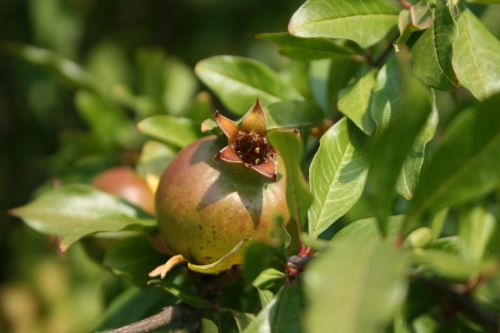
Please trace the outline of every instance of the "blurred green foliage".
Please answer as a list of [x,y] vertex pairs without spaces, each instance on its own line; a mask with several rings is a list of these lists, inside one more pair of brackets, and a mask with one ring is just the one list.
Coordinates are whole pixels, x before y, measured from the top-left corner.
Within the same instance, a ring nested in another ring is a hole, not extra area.
[[[145,0],[106,1],[88,0],[5,0],[0,2],[0,212],[0,300],[0,331],[11,330],[18,332],[87,332],[107,300],[99,286],[113,278],[84,258],[82,250],[74,249],[60,261],[54,248],[47,248],[48,238],[35,233],[3,213],[30,200],[34,187],[49,188],[52,180],[88,182],[96,173],[111,165],[134,163],[141,145],[133,123],[146,116],[166,112],[178,115],[190,108],[189,115],[199,123],[211,109],[205,105],[206,96],[199,96],[196,103],[190,103],[198,86],[191,69],[196,61],[215,54],[230,53],[265,59],[275,64],[279,61],[270,45],[254,40],[257,32],[281,30],[300,1],[274,2],[265,1],[197,0],[175,1]],[[32,63],[48,61],[55,74],[11,55],[14,46]],[[54,295],[41,292],[51,288],[39,285],[48,282],[55,284]],[[22,44],[40,47],[54,53],[45,53],[40,49],[18,49]],[[192,87],[188,89],[176,90],[179,85]],[[110,110],[103,119],[102,108]],[[89,297],[83,303],[78,297]],[[114,98],[106,97],[111,90]]]

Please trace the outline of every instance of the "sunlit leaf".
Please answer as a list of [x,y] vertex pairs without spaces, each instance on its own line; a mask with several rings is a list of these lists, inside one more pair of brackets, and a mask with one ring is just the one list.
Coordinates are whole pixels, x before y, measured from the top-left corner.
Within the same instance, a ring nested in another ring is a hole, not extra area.
[[175,59],[167,59],[165,63],[164,76],[164,89],[162,95],[162,102],[165,109],[170,115],[185,115],[189,104],[191,101],[197,89],[197,82],[190,68],[179,60]]
[[460,240],[460,248],[462,256],[466,259],[469,259],[475,261],[479,261],[484,257],[488,244],[492,237],[497,223],[493,214],[481,207],[476,207],[466,213],[460,222],[458,233]]
[[99,191],[87,185],[66,185],[48,192],[26,205],[12,210],[12,214],[21,218],[32,228],[45,234],[62,236],[61,248],[66,249],[75,242],[84,237],[95,233],[117,231],[133,227],[149,227],[154,226],[154,221],[140,219],[136,210],[113,196]]
[[367,165],[361,149],[363,138],[363,134],[345,118],[338,122],[323,135],[320,141],[320,147],[313,160],[310,167],[310,188],[314,199],[308,213],[309,219],[309,232],[311,236],[316,237],[350,209],[356,202],[363,192],[367,171]]
[[147,118],[138,123],[138,127],[141,132],[168,144],[181,148],[195,141],[198,137],[197,131],[191,120],[184,118],[162,115],[158,115]]
[[251,59],[233,56],[215,56],[201,61],[197,64],[195,69],[196,73],[203,83],[209,87],[222,101],[231,111],[238,115],[243,115],[258,97],[265,106],[270,104],[284,100],[303,100],[302,95],[280,78],[278,74],[262,63]]
[[300,37],[315,37],[342,38],[352,40],[358,43],[361,47],[365,48],[374,44],[383,38],[397,23],[397,11],[382,0],[359,1],[345,0],[308,0],[295,12],[291,19],[288,27],[291,34]]
[[458,20],[459,28],[459,35],[454,44],[453,67],[461,84],[465,87],[477,98],[481,100],[486,98],[496,92],[500,91],[500,54],[500,43],[475,16],[472,12],[467,9],[460,13]]
[[373,89],[375,85],[377,70],[371,70],[368,71],[364,70],[355,77],[345,88],[341,90],[339,94],[338,109],[358,126],[361,130],[367,134],[371,134],[375,130],[375,125],[370,115],[370,101]]
[[404,256],[396,250],[392,244],[388,244],[378,239],[367,239],[363,237],[346,240],[333,243],[330,249],[310,264],[304,276],[305,290],[309,305],[306,315],[306,331],[311,332],[339,332],[348,333],[383,332],[402,303],[406,292],[406,283],[405,278],[406,268]]

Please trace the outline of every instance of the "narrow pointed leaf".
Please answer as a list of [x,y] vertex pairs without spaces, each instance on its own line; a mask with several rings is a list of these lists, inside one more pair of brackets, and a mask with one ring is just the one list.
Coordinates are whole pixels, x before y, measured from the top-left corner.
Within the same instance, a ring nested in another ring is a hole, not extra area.
[[428,164],[424,166],[419,183],[407,215],[408,228],[413,227],[421,215],[427,211],[434,212],[442,208],[466,202],[485,194],[497,187],[500,180],[498,169],[500,162],[500,113],[495,111],[500,103],[500,93],[458,115],[448,127]]
[[66,248],[81,238],[95,233],[117,231],[136,226],[143,227],[149,227],[154,226],[154,221],[139,219],[137,210],[113,196],[99,191],[87,185],[67,185],[43,194],[29,204],[12,210],[12,214],[21,218],[32,228],[44,234],[62,236],[61,247]]
[[381,133],[370,148],[370,169],[368,177],[368,185],[370,201],[373,212],[381,224],[382,230],[385,230],[386,218],[391,214],[395,187],[404,162],[414,143],[416,138],[421,131],[432,109],[432,96],[430,90],[409,73],[409,68],[403,72],[402,93],[397,107],[398,111],[391,117],[389,126]]
[[392,244],[388,244],[379,239],[354,238],[333,243],[330,249],[312,263],[306,272],[304,278],[305,290],[309,305],[306,315],[306,332],[337,332],[350,333],[383,332],[404,300],[406,289],[405,273],[406,269],[404,256],[396,250]]
[[266,33],[256,36],[260,39],[268,40],[273,42],[278,46],[280,53],[294,59],[305,60],[313,60],[329,58],[350,58],[359,54],[353,49],[326,38],[300,38],[293,36],[288,33]]
[[357,202],[363,191],[366,178],[367,166],[362,148],[364,138],[362,133],[353,125],[347,119],[343,118],[327,131],[320,140],[320,147],[313,160],[310,167],[310,187],[313,197],[313,201],[308,213],[309,221],[309,233],[312,237],[316,237],[342,216]]
[[434,20],[433,25],[426,30],[419,38],[412,48],[412,59],[413,71],[418,78],[427,85],[439,89],[445,90],[458,85],[458,82],[452,67],[452,57],[453,51],[452,44],[456,37],[457,25],[445,0],[437,0],[434,12]]
[[260,62],[242,57],[230,56],[215,56],[201,61],[197,64],[195,69],[196,73],[203,83],[209,87],[222,101],[231,111],[238,115],[242,115],[247,111],[249,106],[254,104],[257,97],[266,106],[270,104],[284,100],[303,100],[303,96],[287,83],[275,72],[266,65]]
[[370,101],[374,85],[375,87],[377,70],[371,70],[367,72],[364,69],[352,82],[339,92],[338,109],[358,126],[361,130],[367,134],[371,134],[375,129],[375,125],[370,114]]
[[417,137],[412,148],[404,161],[400,175],[396,185],[396,189],[400,195],[404,197],[407,201],[411,199],[418,183],[420,173],[423,163],[424,163],[425,149],[427,145],[432,139],[436,131],[439,119],[438,111],[434,104],[433,109],[420,133]]
[[292,35],[300,37],[320,37],[349,39],[354,41],[364,48],[371,46],[383,38],[397,23],[397,11],[382,0],[308,0],[294,13],[289,24],[289,31]]
[[459,34],[453,46],[455,51],[453,57],[453,66],[460,82],[467,89],[477,98],[482,100],[500,90],[500,43],[497,38],[493,35],[487,29],[472,12],[466,9],[460,15],[458,19],[459,29]]
[[309,191],[308,185],[300,168],[303,156],[303,143],[299,136],[291,132],[282,132],[276,131],[268,133],[268,138],[273,146],[278,150],[284,161],[286,170],[287,177],[286,192],[288,207],[294,219],[304,226],[307,220],[307,212],[312,201],[312,197]]

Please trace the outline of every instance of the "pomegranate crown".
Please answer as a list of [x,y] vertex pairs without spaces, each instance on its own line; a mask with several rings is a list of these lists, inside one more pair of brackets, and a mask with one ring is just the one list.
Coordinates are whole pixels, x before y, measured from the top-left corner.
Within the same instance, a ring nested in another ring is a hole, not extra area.
[[215,158],[218,160],[233,164],[237,164],[255,171],[269,180],[276,181],[277,177],[277,152],[268,141],[267,136],[267,124],[265,112],[258,98],[256,102],[244,116],[239,124],[238,124],[216,111],[215,116],[215,120],[218,126],[228,139],[227,145],[219,151]]

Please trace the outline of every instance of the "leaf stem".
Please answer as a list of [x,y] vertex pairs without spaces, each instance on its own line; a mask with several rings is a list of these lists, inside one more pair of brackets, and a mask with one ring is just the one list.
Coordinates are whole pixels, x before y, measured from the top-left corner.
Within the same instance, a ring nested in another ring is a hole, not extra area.
[[115,329],[109,331],[106,333],[140,333],[149,332],[156,329],[167,325],[179,319],[185,318],[191,314],[190,309],[183,305],[177,305],[175,306],[170,306],[165,308],[159,313],[134,323]]

